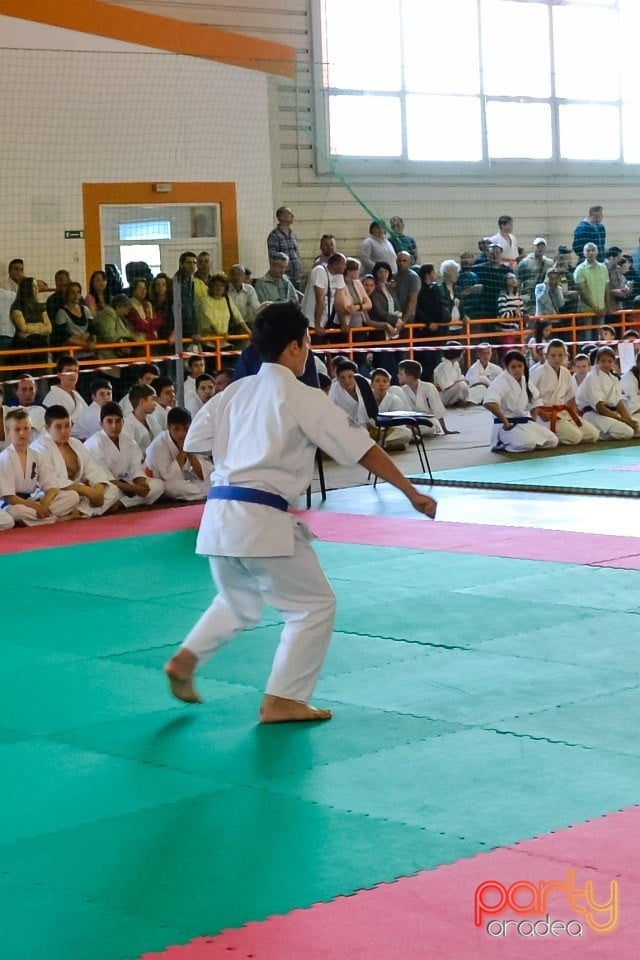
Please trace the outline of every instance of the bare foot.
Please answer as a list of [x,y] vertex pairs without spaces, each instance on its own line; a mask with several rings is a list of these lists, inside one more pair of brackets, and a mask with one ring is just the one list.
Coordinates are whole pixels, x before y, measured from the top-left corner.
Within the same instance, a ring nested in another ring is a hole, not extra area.
[[174,697],[186,703],[202,703],[202,699],[194,687],[193,676],[197,661],[196,657],[187,650],[182,650],[165,665],[164,670],[169,682],[171,691]]
[[261,723],[306,722],[310,721],[315,722],[329,720],[332,716],[332,712],[327,709],[317,708],[302,702],[266,694],[261,705],[259,718]]

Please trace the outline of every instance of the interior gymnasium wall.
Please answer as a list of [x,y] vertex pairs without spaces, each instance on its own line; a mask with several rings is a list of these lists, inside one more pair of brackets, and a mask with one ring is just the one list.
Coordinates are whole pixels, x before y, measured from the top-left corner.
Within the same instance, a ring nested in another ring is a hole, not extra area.
[[75,279],[85,280],[84,241],[64,239],[64,231],[83,228],[82,182],[236,181],[240,258],[255,263],[261,260],[266,232],[271,228],[274,202],[270,169],[269,96],[267,77],[257,71],[171,54],[0,16],[0,114],[3,134],[2,165],[0,172],[0,268],[6,276],[6,262],[17,255],[25,258],[27,271],[51,282],[57,268],[66,267]]
[[[640,184],[635,176],[605,179],[588,163],[578,175],[560,176],[546,172],[543,164],[534,175],[505,174],[501,169],[473,180],[446,176],[413,180],[351,175],[348,180],[369,208],[385,218],[397,213],[405,218],[407,232],[416,237],[422,260],[437,262],[475,244],[480,236],[495,233],[497,217],[506,212],[515,218],[514,232],[527,251],[535,236],[544,236],[551,246],[571,241],[573,228],[593,203],[604,204],[608,240],[628,249],[637,245],[640,232]],[[275,205],[288,204],[296,214],[296,230],[308,266],[316,252],[319,236],[324,232],[336,233],[339,249],[355,254],[368,231],[369,217],[338,181],[316,174],[311,21],[311,0],[245,0],[239,5],[229,0],[118,0],[124,6],[206,24],[289,45],[297,50],[297,80],[269,77],[271,148]],[[261,270],[265,263],[254,263]]]

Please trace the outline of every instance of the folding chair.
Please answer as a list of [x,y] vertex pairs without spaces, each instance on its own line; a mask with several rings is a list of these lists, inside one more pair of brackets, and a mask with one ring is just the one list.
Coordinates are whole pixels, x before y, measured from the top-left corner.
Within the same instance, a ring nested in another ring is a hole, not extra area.
[[[317,466],[319,484],[320,484],[321,499],[323,503],[327,498],[323,464],[321,451],[316,449],[315,461]],[[307,509],[310,509],[311,503],[312,487],[310,483],[307,489],[306,494],[306,505]]]
[[[425,413],[409,411],[396,411],[398,412],[379,413],[376,418],[377,433],[376,440],[384,450],[388,431],[394,427],[401,426],[406,426],[410,428],[419,457],[422,472],[428,472],[430,481],[433,482],[433,476],[420,427],[425,425],[432,426],[435,418]],[[374,477],[374,488],[378,478]]]

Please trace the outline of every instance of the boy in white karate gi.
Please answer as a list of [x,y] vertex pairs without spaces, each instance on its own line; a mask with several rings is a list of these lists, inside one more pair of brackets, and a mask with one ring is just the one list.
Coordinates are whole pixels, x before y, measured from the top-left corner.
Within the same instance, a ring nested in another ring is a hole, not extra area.
[[144,384],[137,384],[132,387],[128,396],[132,411],[129,415],[125,414],[124,429],[136,442],[143,456],[153,439],[160,435],[162,429],[154,415],[156,408],[157,399],[155,391],[151,386]]
[[[80,498],[76,492],[59,490],[52,472],[43,458],[29,446],[31,438],[31,426],[27,413],[19,407],[6,412],[5,426],[10,444],[0,455],[0,495],[6,506],[0,512],[0,530],[10,526],[16,521],[29,526],[52,523],[61,518],[70,518],[76,516]],[[11,519],[11,523],[7,523],[7,516]]]
[[487,343],[481,343],[476,348],[475,352],[477,359],[467,370],[465,378],[469,386],[469,401],[479,406],[483,403],[487,388],[494,379],[502,373],[502,368],[491,361],[492,347]]
[[[560,443],[573,445],[586,442],[596,442],[599,437],[599,430],[592,424],[580,418],[575,401],[575,394],[572,378],[566,365],[567,351],[564,342],[558,339],[552,339],[547,346],[545,362],[530,371],[529,382],[536,387],[540,395],[541,405],[550,409],[546,411],[536,410],[537,420],[552,429],[556,434]],[[555,428],[551,425],[553,416],[555,420]],[[566,406],[568,410],[557,409]]]
[[196,415],[184,446],[191,451],[213,450],[215,481],[203,514],[196,550],[207,557],[219,593],[165,668],[174,696],[191,703],[201,701],[193,685],[194,669],[240,631],[258,624],[265,601],[281,611],[285,622],[260,712],[263,723],[326,720],[332,715],[309,704],[331,636],[335,612],[335,597],[310,546],[311,532],[288,507],[296,507],[312,476],[317,446],[345,466],[358,463],[401,489],[419,512],[435,515],[435,501],[417,491],[362,428],[349,427],[348,417],[319,390],[298,382],[305,368],[309,346],[307,319],[295,303],[273,303],[257,316],[252,340],[264,361],[257,375],[238,380],[214,398]]
[[122,504],[126,507],[150,506],[157,501],[164,491],[164,484],[160,479],[148,478],[145,473],[140,449],[131,436],[123,430],[124,422],[120,406],[112,401],[101,406],[101,429],[92,435],[85,443],[85,449],[102,468],[110,475],[111,481],[119,490]]
[[90,437],[101,428],[100,412],[103,405],[113,400],[111,382],[105,378],[98,378],[91,383],[90,388],[92,401],[88,408],[74,421],[72,429],[72,436],[83,441]]
[[34,442],[33,447],[41,456],[54,477],[54,481],[58,489],[76,491],[80,497],[79,512],[86,517],[102,515],[119,506],[120,495],[118,489],[110,481],[112,476],[93,459],[83,443],[71,436],[71,423],[65,408],[58,404],[48,408],[45,415],[46,432]]
[[576,401],[582,412],[583,418],[599,430],[602,439],[625,440],[631,439],[639,429],[638,421],[632,418],[624,402],[620,381],[613,372],[617,356],[612,348],[604,346],[597,350],[596,365],[587,375],[577,390]]
[[167,414],[167,430],[159,434],[147,448],[145,460],[145,469],[147,476],[159,479],[163,482],[167,498],[177,500],[194,501],[203,500],[209,491],[212,468],[211,462],[185,449],[184,444],[192,419],[188,411],[175,406]]
[[[398,366],[398,381],[408,402],[408,409],[433,416],[438,422],[441,428],[441,432],[446,435],[459,434],[457,430],[449,430],[445,422],[445,411],[437,389],[433,384],[420,379],[422,372],[422,366],[418,361],[410,360],[401,360]],[[421,426],[421,433],[426,436],[433,436],[440,432],[435,422],[433,426]]]
[[64,407],[72,424],[87,410],[88,405],[76,389],[79,377],[79,364],[72,356],[63,356],[57,361],[55,370],[59,380],[59,385],[53,385],[43,399],[43,406],[48,408],[54,405],[60,405]]
[[208,374],[204,373],[197,377],[196,384],[196,393],[194,397],[188,401],[185,398],[185,407],[193,417],[216,392],[216,383],[214,377]]
[[[378,406],[379,413],[386,413],[406,411],[406,402],[402,393],[402,398],[391,391],[391,376],[384,368],[375,368],[371,374],[371,389]],[[412,433],[408,426],[398,425],[387,430],[385,441],[385,450],[406,450],[412,438]],[[369,423],[369,433],[376,439],[379,432],[378,427]],[[395,388],[401,392],[400,388]]]
[[470,393],[468,384],[462,373],[459,362],[462,356],[462,348],[460,344],[454,341],[449,341],[443,351],[443,357],[434,370],[434,384],[439,392],[441,401],[445,407],[466,406],[470,403]]

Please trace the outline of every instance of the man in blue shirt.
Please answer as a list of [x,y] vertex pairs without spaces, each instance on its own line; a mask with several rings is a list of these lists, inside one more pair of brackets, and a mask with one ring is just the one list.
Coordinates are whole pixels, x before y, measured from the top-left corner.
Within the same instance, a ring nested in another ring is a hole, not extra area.
[[585,260],[583,251],[586,243],[595,243],[598,249],[597,260],[601,262],[605,261],[606,237],[606,231],[603,222],[603,206],[596,205],[589,208],[588,217],[580,222],[575,228],[572,247],[580,261]]

